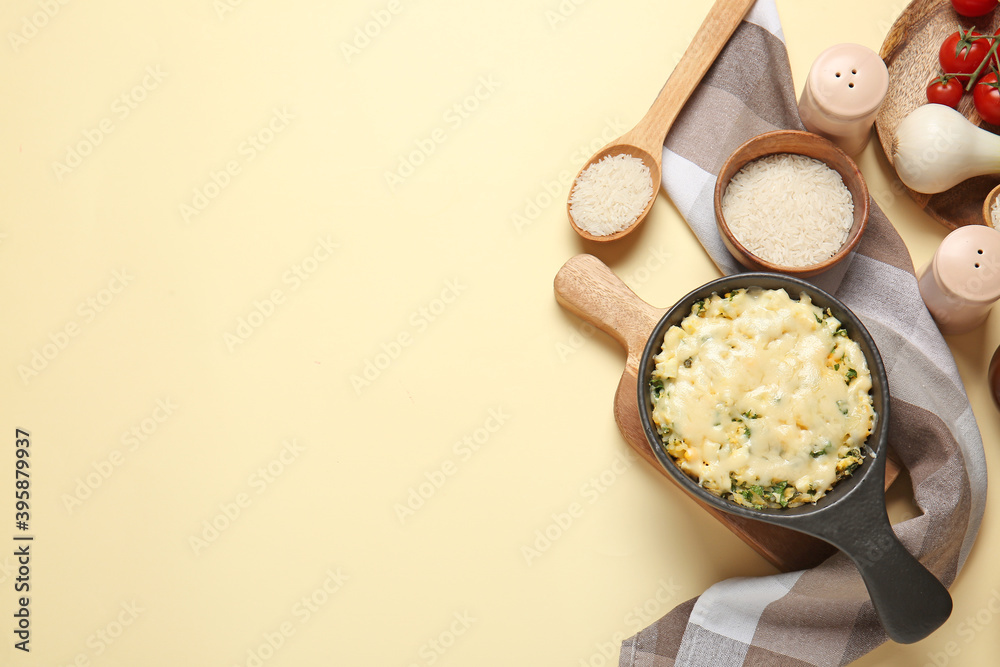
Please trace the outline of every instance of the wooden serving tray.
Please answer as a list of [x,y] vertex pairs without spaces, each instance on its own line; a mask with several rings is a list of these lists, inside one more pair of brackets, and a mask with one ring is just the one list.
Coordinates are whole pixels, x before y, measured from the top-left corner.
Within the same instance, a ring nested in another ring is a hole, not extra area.
[[[584,254],[571,258],[559,271],[554,282],[556,299],[563,307],[609,334],[625,348],[627,354],[624,370],[615,395],[614,415],[619,428],[627,443],[643,458],[673,483],[677,484],[662,467],[648,444],[640,421],[637,388],[640,360],[646,343],[652,331],[667,310],[649,305],[628,288],[608,267],[595,257]],[[691,498],[778,569],[788,571],[812,567],[824,560],[835,551],[833,547],[817,539],[791,530],[728,514],[707,505],[689,493]],[[886,488],[899,474],[899,465],[889,456],[886,468]]]
[[[879,52],[889,71],[889,90],[877,116],[875,125],[880,142],[889,162],[894,163],[895,130],[904,117],[917,107],[927,103],[926,88],[930,80],[941,73],[938,57],[940,46],[946,37],[959,29],[975,26],[979,33],[993,34],[1000,25],[1000,11],[975,19],[960,17],[954,10],[949,0],[913,0],[900,15],[889,31]],[[983,214],[983,203],[990,190],[1000,183],[1000,175],[987,175],[969,179],[941,193],[931,195],[918,193],[902,186],[910,197],[933,218],[949,229],[971,224],[987,224]],[[964,95],[958,109],[973,124],[996,134],[1000,129],[983,121],[974,107],[971,92]]]

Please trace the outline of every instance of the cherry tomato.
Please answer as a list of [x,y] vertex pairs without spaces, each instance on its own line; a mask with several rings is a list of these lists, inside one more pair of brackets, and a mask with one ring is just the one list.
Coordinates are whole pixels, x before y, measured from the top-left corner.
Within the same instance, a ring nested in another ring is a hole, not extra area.
[[956,12],[961,15],[968,17],[977,17],[982,16],[988,13],[998,5],[997,0],[952,0],[952,4]]
[[997,71],[993,70],[981,78],[973,88],[973,98],[975,106],[983,120],[991,124],[1000,125],[1000,84],[998,80]]
[[944,75],[933,80],[929,85],[926,92],[928,101],[931,103],[942,104],[956,109],[964,93],[964,88],[957,78]]
[[958,78],[962,84],[968,83],[971,74],[976,70],[986,57],[991,47],[991,41],[982,37],[980,33],[970,30],[961,30],[954,33],[944,40],[939,51],[939,61],[943,70],[947,74],[964,74]]

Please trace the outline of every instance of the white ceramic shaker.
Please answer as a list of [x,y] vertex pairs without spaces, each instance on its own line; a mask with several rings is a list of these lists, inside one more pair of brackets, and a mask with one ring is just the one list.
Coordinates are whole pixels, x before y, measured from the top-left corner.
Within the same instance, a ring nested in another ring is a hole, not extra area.
[[984,225],[967,225],[950,232],[941,243],[930,262],[919,275],[919,287],[922,297],[943,334],[959,334],[972,330],[984,322],[993,303],[1000,299],[1000,231]]
[[856,44],[845,43],[832,46],[821,53],[812,66],[800,97],[798,108],[801,119],[808,130],[829,139],[852,157],[861,152],[868,143],[875,118],[888,90],[889,78],[887,69],[881,58],[869,48]]

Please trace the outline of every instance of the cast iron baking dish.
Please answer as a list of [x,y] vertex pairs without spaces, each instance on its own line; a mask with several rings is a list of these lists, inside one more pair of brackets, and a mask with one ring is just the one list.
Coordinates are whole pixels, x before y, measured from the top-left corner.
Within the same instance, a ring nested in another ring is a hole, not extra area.
[[[741,273],[712,281],[690,292],[667,311],[654,329],[645,346],[639,369],[638,398],[641,419],[647,440],[661,465],[690,494],[722,511],[800,531],[826,541],[845,553],[856,565],[864,581],[876,611],[889,637],[899,643],[912,643],[924,638],[943,624],[951,613],[952,601],[948,590],[896,539],[885,509],[884,487],[886,447],[889,418],[889,389],[883,362],[873,339],[856,315],[835,297],[803,280],[773,273]],[[666,451],[653,423],[649,383],[665,332],[689,314],[693,303],[717,293],[721,295],[735,289],[752,287],[767,289],[784,289],[793,299],[804,293],[819,307],[830,310],[864,351],[872,378],[872,397],[876,415],[875,426],[866,443],[868,451],[864,463],[852,476],[841,481],[817,503],[782,509],[754,509],[741,506],[708,492],[680,469]]]

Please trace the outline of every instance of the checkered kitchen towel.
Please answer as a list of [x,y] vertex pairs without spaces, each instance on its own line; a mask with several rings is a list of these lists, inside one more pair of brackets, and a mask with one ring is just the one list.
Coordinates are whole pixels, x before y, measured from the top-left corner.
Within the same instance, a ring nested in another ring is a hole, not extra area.
[[[920,298],[909,253],[890,222],[873,202],[868,229],[856,253],[839,267],[814,281],[835,294],[858,314],[874,337],[884,358],[892,393],[890,443],[911,474],[916,501],[925,514],[894,526],[905,546],[949,586],[967,558],[979,528],[986,498],[986,464],[979,430],[949,350]],[[715,585],[623,643],[619,664],[624,667],[767,665],[845,665],[887,641],[855,566],[840,552],[814,569],[759,578],[730,579]],[[727,156],[744,141],[760,133],[783,128],[802,129],[783,36],[773,0],[758,0],[688,103],[667,137],[663,155],[663,186],[720,269],[728,274],[741,270],[721,242],[714,222],[713,193],[717,174]]]

